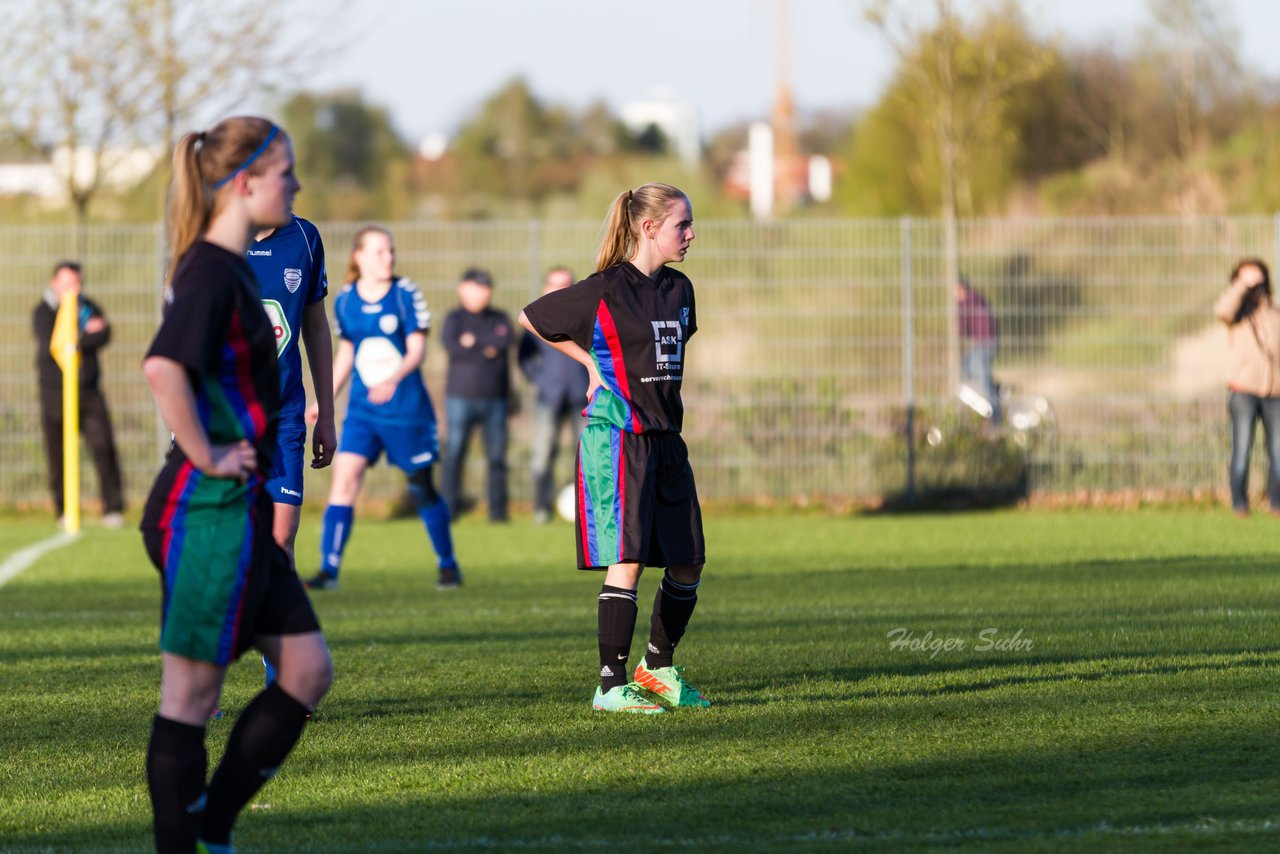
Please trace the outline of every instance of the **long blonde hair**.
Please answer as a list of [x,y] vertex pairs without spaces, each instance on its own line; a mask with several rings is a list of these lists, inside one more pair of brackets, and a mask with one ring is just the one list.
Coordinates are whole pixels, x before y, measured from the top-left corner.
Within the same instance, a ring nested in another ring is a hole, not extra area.
[[173,256],[171,271],[176,269],[186,252],[207,229],[219,204],[221,185],[240,170],[259,175],[267,160],[259,149],[274,135],[271,145],[288,137],[266,118],[237,115],[223,120],[207,131],[186,133],[179,141],[174,152],[173,173],[167,209],[167,221]]
[[394,239],[392,233],[386,227],[370,224],[362,227],[356,232],[344,277],[344,284],[352,283],[360,279],[360,271],[355,258],[355,253],[362,249],[365,238],[371,234],[382,234],[394,245]]
[[677,200],[687,201],[687,195],[674,186],[662,183],[647,183],[636,189],[620,193],[611,204],[604,222],[602,240],[597,254],[596,267],[597,272],[634,257],[639,247],[639,225],[645,218],[661,222],[665,218],[671,203]]

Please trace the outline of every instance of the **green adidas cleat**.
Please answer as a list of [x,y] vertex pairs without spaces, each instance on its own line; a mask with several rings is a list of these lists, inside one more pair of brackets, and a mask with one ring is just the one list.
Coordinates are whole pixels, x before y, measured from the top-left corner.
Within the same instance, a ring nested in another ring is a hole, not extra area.
[[196,845],[196,850],[197,854],[235,854],[235,850],[233,846],[229,844],[223,845],[197,840]]
[[659,714],[667,712],[662,706],[652,702],[636,690],[635,683],[615,687],[604,693],[597,687],[593,701],[593,709],[597,711],[622,712],[645,714]]
[[684,707],[701,708],[709,707],[712,703],[684,679],[682,666],[675,665],[667,667],[649,669],[646,662],[643,658],[635,669],[633,685],[637,685],[672,706],[678,708]]

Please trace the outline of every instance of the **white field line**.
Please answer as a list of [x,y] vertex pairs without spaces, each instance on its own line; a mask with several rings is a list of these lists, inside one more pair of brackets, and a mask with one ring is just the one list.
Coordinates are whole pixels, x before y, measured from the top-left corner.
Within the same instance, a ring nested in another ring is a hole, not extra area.
[[57,534],[47,539],[22,548],[12,554],[0,564],[0,588],[26,569],[47,553],[70,543],[78,539],[78,534],[70,534],[64,531]]

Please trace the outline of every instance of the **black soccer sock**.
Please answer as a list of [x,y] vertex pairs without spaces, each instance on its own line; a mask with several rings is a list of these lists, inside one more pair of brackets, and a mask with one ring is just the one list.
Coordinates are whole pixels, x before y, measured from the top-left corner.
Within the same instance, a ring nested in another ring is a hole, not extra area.
[[651,621],[651,630],[645,658],[646,665],[650,668],[668,667],[672,665],[674,651],[685,631],[697,603],[697,590],[700,580],[688,585],[677,582],[665,572],[655,597]]
[[602,693],[630,681],[627,665],[629,650],[638,612],[636,591],[604,585],[598,597],[598,635],[600,662],[600,682]]
[[146,757],[146,771],[154,818],[153,827],[157,852],[189,852],[194,850],[203,807],[207,761],[204,727],[186,724],[156,715]]
[[309,709],[286,693],[277,683],[272,683],[256,696],[246,708],[229,736],[225,752],[209,784],[207,803],[200,831],[200,839],[217,844],[229,844],[232,827],[239,813],[266,781],[271,778],[299,738],[307,720]]

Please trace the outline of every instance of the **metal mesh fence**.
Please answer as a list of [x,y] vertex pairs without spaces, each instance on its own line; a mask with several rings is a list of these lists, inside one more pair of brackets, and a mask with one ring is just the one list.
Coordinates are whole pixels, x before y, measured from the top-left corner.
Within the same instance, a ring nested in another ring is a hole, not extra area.
[[[697,286],[700,331],[688,351],[685,386],[686,434],[703,496],[727,500],[840,497],[866,499],[902,490],[907,476],[907,413],[918,454],[953,435],[990,430],[956,399],[952,285],[944,280],[943,228],[934,220],[800,220],[773,223],[703,221],[684,269]],[[994,375],[1018,402],[1044,400],[1051,409],[1039,428],[1012,435],[1031,490],[1054,493],[1080,490],[1224,490],[1228,435],[1225,411],[1225,335],[1210,308],[1237,257],[1280,255],[1280,217],[1206,219],[1138,218],[961,221],[957,235],[958,266],[993,307],[1001,333]],[[158,226],[88,228],[84,291],[103,305],[113,325],[113,341],[103,354],[104,385],[113,413],[130,502],[137,507],[148,489],[167,436],[159,424],[138,366],[159,316],[162,246]],[[494,303],[514,316],[537,292],[543,270],[563,263],[582,275],[590,271],[600,227],[595,222],[394,223],[399,270],[421,286],[437,324],[456,303],[453,286],[464,267],[482,266],[494,274]],[[70,228],[0,228],[0,505],[47,503],[29,319],[54,263],[73,245]],[[528,406],[513,418],[509,456],[512,498],[528,500]],[[356,223],[321,224],[334,292],[341,281]],[[442,411],[445,355],[429,337],[425,377]],[[365,489],[370,498],[394,499],[403,484],[399,474],[378,466]],[[469,492],[481,493],[482,461],[474,449],[467,473]],[[327,475],[308,474],[308,501],[324,501]],[[85,495],[96,497],[96,481],[85,459]],[[562,477],[568,481],[572,455],[561,454]]]

